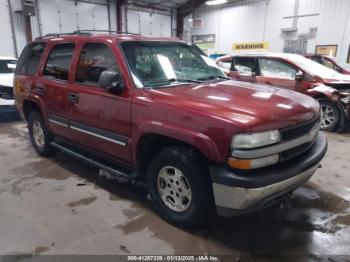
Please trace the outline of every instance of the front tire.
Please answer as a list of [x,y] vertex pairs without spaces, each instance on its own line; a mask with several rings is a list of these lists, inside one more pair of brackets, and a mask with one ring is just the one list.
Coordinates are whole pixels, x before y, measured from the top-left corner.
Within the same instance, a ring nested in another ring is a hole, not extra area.
[[52,156],[56,151],[50,144],[53,139],[53,135],[49,132],[44,120],[42,116],[39,112],[35,111],[34,111],[29,115],[28,120],[28,129],[31,142],[33,146],[37,153],[41,156]]
[[209,214],[213,206],[211,185],[210,181],[208,168],[205,161],[196,150],[183,147],[166,147],[154,157],[148,169],[147,180],[148,188],[153,204],[155,211],[163,218],[176,226],[185,227],[190,227],[203,225],[207,220]]
[[333,131],[338,127],[340,120],[340,114],[338,109],[337,106],[329,101],[325,100],[319,100],[320,105],[321,109],[321,130],[326,131]]

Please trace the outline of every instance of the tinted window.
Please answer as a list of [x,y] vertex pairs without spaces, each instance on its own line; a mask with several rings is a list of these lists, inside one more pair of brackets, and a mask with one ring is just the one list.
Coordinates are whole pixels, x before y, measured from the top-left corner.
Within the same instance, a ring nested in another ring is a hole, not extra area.
[[234,59],[234,63],[233,70],[243,74],[251,74],[254,72],[256,72],[256,63],[255,58],[247,57],[235,57]]
[[331,69],[337,70],[336,69],[336,68],[333,62],[325,58],[323,60],[323,65]]
[[3,73],[14,73],[16,68],[17,61],[15,60],[0,60],[0,74]]
[[52,78],[63,80],[67,80],[68,78],[71,62],[74,50],[74,44],[70,43],[65,43],[67,44],[59,44],[53,47],[51,51],[47,60],[46,65],[44,69],[44,75],[54,77]]
[[34,43],[26,46],[23,52],[18,63],[16,73],[26,75],[34,75],[36,72],[42,55],[46,46],[46,43]]
[[312,60],[318,63],[322,64],[322,58],[318,56],[314,56],[310,58],[312,59]]
[[294,79],[296,74],[299,71],[293,67],[292,67],[285,63],[276,60],[270,59],[259,58],[259,64],[260,72],[262,76],[271,77],[283,78],[290,79]]
[[84,45],[80,55],[76,77],[76,82],[78,82],[96,86],[98,86],[99,78],[102,72],[106,70],[115,72],[119,72],[114,55],[109,47],[103,44],[93,43],[89,43]]

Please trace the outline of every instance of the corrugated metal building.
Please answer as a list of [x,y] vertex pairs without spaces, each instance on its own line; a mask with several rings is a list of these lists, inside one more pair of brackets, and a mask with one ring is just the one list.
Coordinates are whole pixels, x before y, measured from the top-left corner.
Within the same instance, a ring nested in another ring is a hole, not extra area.
[[[300,45],[304,45],[305,51],[309,53],[315,52],[316,45],[337,45],[337,57],[344,61],[347,59],[350,41],[350,0],[249,0],[247,1],[234,1],[228,4],[215,7],[203,5],[191,15],[193,17],[188,17],[186,25],[186,31],[190,31],[192,35],[205,34],[216,34],[216,40],[215,47],[216,51],[228,53],[232,52],[232,47],[233,43],[246,42],[269,41],[269,51],[277,52],[281,52],[288,49],[290,44]],[[203,20],[203,26],[199,28],[193,28],[190,24],[191,18],[199,18]]]

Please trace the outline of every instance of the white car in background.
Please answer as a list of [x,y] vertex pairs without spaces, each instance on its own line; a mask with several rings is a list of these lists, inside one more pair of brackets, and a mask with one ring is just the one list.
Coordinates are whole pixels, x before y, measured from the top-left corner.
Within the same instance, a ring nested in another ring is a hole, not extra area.
[[4,57],[0,56],[0,106],[7,105],[14,105],[15,103],[13,89],[13,78],[17,63],[17,59],[12,57]]

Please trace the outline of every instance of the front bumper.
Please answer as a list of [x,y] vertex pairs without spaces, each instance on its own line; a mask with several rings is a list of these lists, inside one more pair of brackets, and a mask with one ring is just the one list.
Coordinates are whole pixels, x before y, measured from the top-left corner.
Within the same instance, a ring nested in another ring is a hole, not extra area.
[[314,174],[327,150],[327,140],[324,134],[320,132],[312,148],[300,156],[275,166],[254,171],[251,171],[251,173],[242,175],[221,167],[212,167],[210,168],[214,198],[218,214],[224,216],[232,216],[257,211],[274,203],[290,192],[301,186]]

